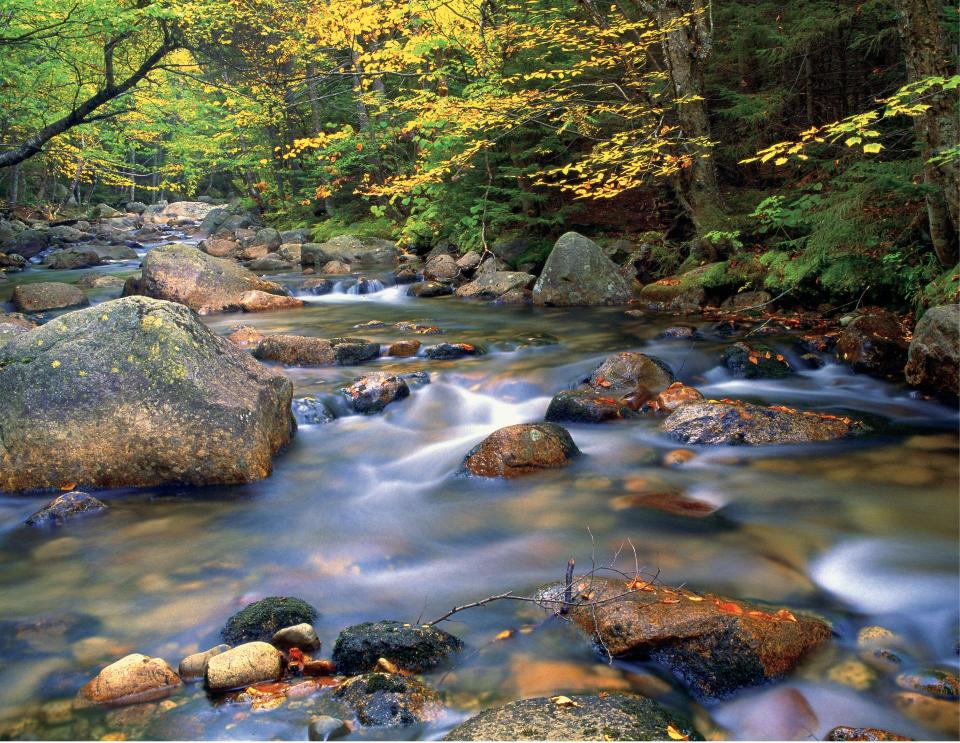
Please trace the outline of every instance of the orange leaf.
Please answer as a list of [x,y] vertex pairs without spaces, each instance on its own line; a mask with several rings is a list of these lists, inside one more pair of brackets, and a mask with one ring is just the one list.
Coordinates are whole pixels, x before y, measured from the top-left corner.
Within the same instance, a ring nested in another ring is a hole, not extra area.
[[655,588],[650,583],[643,580],[637,576],[627,583],[627,590],[636,590],[648,592],[654,592]]
[[504,640],[510,638],[513,634],[512,630],[507,629],[500,632],[492,639],[495,641],[499,641]]
[[60,486],[60,491],[73,491],[76,487],[77,483],[73,482],[74,483],[67,483]]
[[684,735],[674,727],[672,726],[668,726],[666,731],[668,736],[671,740],[689,740],[689,735]]
[[743,608],[734,603],[717,600],[716,603],[717,607],[724,613],[738,614],[743,614]]
[[788,609],[782,609],[778,611],[776,616],[780,619],[793,622],[797,622],[796,618]]
[[665,604],[675,604],[680,603],[680,598],[673,598],[667,597],[669,598],[662,598],[660,603]]

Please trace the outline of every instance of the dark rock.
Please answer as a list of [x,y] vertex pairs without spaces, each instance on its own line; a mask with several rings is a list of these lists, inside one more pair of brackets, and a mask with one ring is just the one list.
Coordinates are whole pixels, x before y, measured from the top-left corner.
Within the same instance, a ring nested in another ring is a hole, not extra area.
[[427,261],[424,267],[423,272],[424,277],[429,280],[451,280],[457,277],[460,273],[460,269],[453,257],[447,254],[443,253],[432,257]]
[[97,255],[102,262],[109,261],[118,261],[137,260],[139,256],[134,247],[125,244],[115,245],[92,244],[88,246],[84,246],[84,249],[88,249],[97,254]]
[[779,378],[791,375],[793,371],[785,357],[774,349],[763,345],[751,346],[743,342],[739,342],[725,349],[723,356],[725,365],[735,377],[750,379]]
[[519,272],[491,272],[483,275],[471,282],[462,286],[456,290],[457,296],[476,299],[493,300],[499,299],[516,290],[523,290],[535,281],[536,277],[531,274]]
[[482,348],[471,344],[461,343],[445,343],[426,347],[423,352],[426,357],[433,360],[450,360],[462,358],[468,356],[475,356],[482,355],[486,352]]
[[902,329],[895,315],[885,311],[879,310],[860,315],[848,324],[837,340],[836,355],[839,360],[850,365],[854,371],[895,380],[902,378],[908,352],[908,345],[904,339]]
[[83,492],[73,491],[60,495],[51,501],[41,509],[29,517],[24,523],[28,526],[35,527],[59,525],[80,515],[98,512],[107,509],[107,505],[95,497]]
[[420,673],[431,671],[445,663],[451,655],[462,650],[463,644],[458,638],[442,630],[433,627],[405,624],[395,621],[385,620],[354,625],[342,630],[333,648],[332,657],[340,674],[352,675],[376,670],[379,659],[385,658],[405,672]]
[[283,295],[285,291],[277,284],[260,278],[250,271],[231,260],[212,257],[190,246],[177,244],[160,246],[148,252],[143,262],[142,289],[146,296],[178,302],[201,314],[239,310],[241,306],[241,297],[245,292],[256,290],[272,294]]
[[408,284],[416,282],[418,279],[417,273],[411,269],[407,268],[402,268],[395,271],[394,276],[395,283],[399,285]]
[[618,398],[598,392],[590,388],[561,391],[554,396],[549,405],[544,420],[552,422],[599,423],[631,417],[635,413]]
[[721,307],[725,309],[739,311],[750,309],[758,309],[762,306],[767,305],[771,302],[772,296],[769,292],[763,291],[744,291],[728,298],[722,302]]
[[301,289],[306,292],[316,295],[323,295],[331,293],[334,287],[334,282],[326,278],[317,278],[307,280],[301,285]]
[[246,267],[252,271],[265,272],[289,271],[294,269],[294,265],[272,255],[251,261]]
[[50,253],[44,260],[44,265],[48,268],[55,270],[67,270],[83,268],[99,265],[101,262],[99,255],[93,250],[86,248],[70,248]]
[[380,355],[380,345],[360,338],[334,338],[329,340],[309,337],[277,334],[269,336],[260,343],[254,353],[257,359],[276,361],[291,366],[357,365],[376,358]]
[[851,435],[861,430],[861,423],[825,414],[798,411],[776,406],[769,407],[747,403],[735,403],[703,401],[682,405],[663,422],[662,429],[675,438],[686,443],[699,444],[741,444],[758,445],[791,444],[833,440]]
[[0,490],[56,488],[67,482],[104,487],[149,486],[167,483],[201,484],[230,484],[262,479],[270,473],[273,455],[290,441],[295,426],[290,411],[291,381],[255,362],[248,354],[206,328],[191,311],[181,305],[132,296],[69,313],[12,340],[0,349],[0,429],[4,432],[0,455]]
[[675,378],[671,369],[666,363],[656,357],[637,352],[621,352],[610,356],[583,382],[599,392],[614,393],[626,393],[641,387],[646,389],[655,395],[670,385]]
[[20,232],[15,238],[12,244],[5,248],[5,252],[17,254],[28,259],[37,255],[46,249],[49,244],[49,234],[35,229],[27,229]]
[[452,295],[454,292],[453,287],[447,284],[431,281],[425,281],[416,284],[412,284],[408,290],[408,295],[420,298],[433,298]]
[[666,340],[698,340],[702,339],[702,335],[696,328],[685,326],[675,326],[662,331],[656,338]]
[[272,228],[261,228],[250,241],[249,246],[266,246],[271,253],[280,247],[281,241],[280,233],[276,230]]
[[914,739],[876,728],[863,728],[844,726],[838,726],[829,731],[824,739],[827,741],[870,741],[874,742],[887,741],[910,741]]
[[127,212],[139,215],[144,213],[147,209],[147,205],[142,202],[135,201],[131,201],[126,203],[125,208]]
[[223,208],[214,208],[207,213],[202,219],[199,228],[199,233],[210,235],[216,232],[231,216],[228,210]]
[[701,282],[704,273],[712,268],[716,264],[708,264],[676,277],[665,278],[644,286],[639,295],[640,304],[647,309],[654,311],[667,312],[683,312],[688,313],[697,311],[704,302],[706,294]]
[[443,712],[443,707],[436,692],[412,678],[382,673],[369,673],[349,679],[338,686],[332,696],[349,706],[354,712],[362,725],[371,727],[404,726],[428,722],[439,718]]
[[324,402],[314,397],[305,397],[293,401],[292,406],[293,414],[298,424],[324,424],[334,420],[335,415]]
[[640,695],[615,692],[598,695],[574,695],[569,697],[535,698],[516,701],[503,706],[488,709],[458,726],[445,736],[444,740],[457,741],[569,740],[575,741],[668,740],[703,740],[687,722],[677,720],[655,701]]
[[85,293],[74,285],[58,282],[36,282],[15,286],[12,297],[12,301],[15,307],[22,312],[31,313],[88,305],[89,301]]
[[532,424],[519,424],[499,429],[491,434],[468,453],[462,465],[462,471],[476,476],[513,478],[542,470],[567,466],[580,452],[567,430],[553,422]]
[[[831,638],[831,628],[819,619],[705,593],[697,594],[685,589],[675,590],[644,582],[625,595],[625,582],[595,577],[589,581],[590,601],[581,600],[570,608],[568,615],[580,628],[601,640],[605,649],[615,658],[650,658],[669,669],[700,699],[727,697],[740,689],[765,683],[782,676],[794,668],[804,656]],[[554,608],[563,596],[564,586],[556,585],[542,590],[540,594],[547,608]]]
[[[27,266],[28,262],[26,258],[16,253],[6,253],[0,252],[0,268],[4,271],[18,271],[22,270]],[[1,278],[3,273],[0,273]]]
[[462,273],[470,275],[479,267],[482,257],[480,252],[474,251],[469,251],[458,259],[457,258],[456,264]]
[[311,623],[318,615],[317,610],[301,599],[290,597],[268,597],[250,604],[240,611],[231,616],[221,634],[226,643],[233,645],[256,641],[269,641],[280,629],[303,623]]
[[906,381],[912,385],[954,400],[960,393],[960,304],[938,306],[929,309],[917,323],[909,349],[908,359],[905,369]]
[[387,373],[375,373],[358,378],[348,387],[342,390],[353,410],[362,414],[371,414],[380,412],[388,405],[393,402],[404,399],[410,395],[410,390],[405,381],[395,375]]
[[603,305],[623,303],[630,299],[632,292],[627,282],[619,272],[617,266],[605,256],[597,244],[576,232],[568,232],[561,236],[555,244],[533,289],[532,296],[533,304],[554,306]]

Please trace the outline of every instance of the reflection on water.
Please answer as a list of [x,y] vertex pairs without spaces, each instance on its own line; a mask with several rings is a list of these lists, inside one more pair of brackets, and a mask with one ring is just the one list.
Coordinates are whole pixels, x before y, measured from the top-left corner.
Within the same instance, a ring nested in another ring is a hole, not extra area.
[[[716,726],[735,736],[772,737],[756,710],[795,706],[795,695],[769,696],[777,689],[798,688],[814,714],[787,709],[819,738],[836,724],[886,726],[905,734],[935,735],[891,709],[888,679],[857,691],[829,679],[830,667],[854,655],[857,629],[879,623],[902,635],[916,664],[957,664],[957,413],[943,406],[912,399],[906,390],[832,366],[771,382],[735,382],[717,367],[723,341],[654,341],[670,319],[628,319],[616,308],[549,310],[495,307],[454,299],[408,299],[399,286],[370,293],[312,296],[301,311],[204,318],[220,334],[241,322],[265,331],[327,336],[361,335],[386,345],[401,338],[481,344],[488,354],[452,362],[382,358],[363,370],[429,371],[433,380],[381,415],[344,417],[326,425],[303,426],[268,480],[241,487],[116,491],[98,494],[112,506],[106,517],[83,520],[55,533],[39,533],[19,525],[46,497],[0,497],[0,621],[57,617],[67,625],[30,643],[2,640],[0,718],[29,721],[31,735],[70,738],[123,732],[130,737],[303,738],[306,724],[324,705],[323,697],[289,702],[270,713],[251,714],[247,707],[212,706],[195,686],[176,699],[175,709],[120,713],[71,712],[63,703],[105,663],[134,650],[171,661],[216,643],[225,618],[250,601],[266,595],[297,595],[319,608],[317,630],[328,653],[341,627],[388,617],[410,622],[437,617],[452,606],[508,590],[525,593],[562,576],[567,560],[607,559],[630,538],[642,567],[659,571],[666,582],[817,611],[834,620],[838,636],[828,651],[779,687],[748,692],[709,711]],[[887,423],[872,439],[804,447],[716,448],[701,451],[684,467],[662,467],[662,455],[676,447],[648,420],[569,428],[585,456],[568,469],[507,483],[452,478],[465,452],[497,427],[541,418],[553,392],[579,380],[610,352],[629,348],[658,355],[706,394],[881,416]],[[438,737],[463,716],[500,700],[585,689],[636,689],[707,720],[659,670],[640,663],[602,664],[584,638],[528,605],[499,603],[460,616],[449,626],[471,649],[451,672],[427,679],[444,690],[452,716],[411,736]],[[288,369],[298,395],[338,393],[360,369]],[[393,327],[401,321],[442,328],[443,335],[423,336]],[[787,336],[770,340],[789,359],[795,352]],[[503,629],[523,629],[507,641],[492,641]],[[383,321],[384,327],[355,329],[368,321]],[[633,569],[632,551],[622,567]]]

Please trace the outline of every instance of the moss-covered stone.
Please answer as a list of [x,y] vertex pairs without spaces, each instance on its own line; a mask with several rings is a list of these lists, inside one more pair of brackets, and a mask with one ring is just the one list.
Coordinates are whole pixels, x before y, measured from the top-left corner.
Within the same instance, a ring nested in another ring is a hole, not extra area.
[[347,680],[335,689],[334,697],[349,706],[354,712],[362,725],[371,727],[406,726],[438,719],[444,710],[436,692],[415,679],[401,676],[382,673],[368,673]]
[[374,670],[380,658],[385,658],[403,670],[418,673],[433,670],[442,664],[453,654],[461,650],[464,644],[456,637],[442,630],[432,627],[406,624],[396,621],[384,620],[354,625],[343,630],[337,638],[332,654],[339,673],[356,674]]
[[688,723],[675,718],[656,702],[644,696],[617,692],[603,695],[575,695],[556,701],[550,698],[537,698],[518,701],[499,707],[486,710],[452,730],[444,739],[450,741],[490,740],[495,741],[522,740],[665,740],[676,739],[703,740]]
[[735,377],[748,379],[781,378],[792,374],[793,370],[785,357],[774,349],[764,345],[750,345],[740,341],[724,350],[723,359],[726,366]]
[[250,604],[229,618],[221,634],[223,640],[232,646],[255,641],[269,641],[280,629],[303,623],[311,623],[318,615],[317,610],[303,600],[293,597],[268,597]]

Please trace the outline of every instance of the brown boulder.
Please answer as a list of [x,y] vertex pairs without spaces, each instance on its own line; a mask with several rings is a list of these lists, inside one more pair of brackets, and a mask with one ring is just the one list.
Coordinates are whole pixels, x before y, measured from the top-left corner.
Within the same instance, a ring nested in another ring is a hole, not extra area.
[[151,658],[141,654],[131,654],[104,668],[96,677],[81,688],[80,695],[83,700],[98,705],[120,705],[151,701],[167,697],[174,693],[181,684],[180,678],[166,662],[159,658]]
[[266,336],[254,327],[243,325],[238,325],[233,328],[231,333],[226,338],[236,345],[244,348],[251,347],[256,347]]
[[491,434],[467,454],[462,466],[462,472],[482,477],[498,477],[513,478],[541,470],[567,466],[580,452],[567,430],[553,423],[516,424],[499,429]]
[[321,273],[331,275],[343,275],[348,274],[352,271],[350,267],[346,262],[335,260],[331,260],[324,264],[320,271]]
[[[794,614],[788,610],[757,605],[707,593],[700,594],[684,589],[676,590],[635,579],[630,582],[599,578],[585,578],[576,583],[569,615],[576,624],[599,639],[612,656],[619,658],[649,657],[670,669],[700,698],[725,697],[744,687],[754,686],[782,676],[794,668],[806,654],[829,639],[831,632],[829,625],[817,618]],[[563,586],[551,586],[540,593],[546,607],[555,608],[563,596]]]
[[258,290],[251,290],[240,295],[239,304],[244,312],[256,312],[291,309],[299,308],[305,305],[304,301],[291,296],[274,294]]
[[908,361],[904,371],[908,383],[952,399],[960,395],[960,304],[936,306],[927,311],[916,326],[909,349]]
[[846,327],[837,340],[836,355],[839,360],[850,365],[854,371],[895,380],[902,378],[905,364],[907,360],[908,346],[904,338],[903,331],[896,316],[886,311],[879,310],[858,316]]
[[222,258],[232,257],[239,253],[240,247],[236,241],[222,238],[211,238],[201,242],[198,247],[204,252],[212,256]]
[[394,357],[411,357],[416,355],[421,346],[421,342],[414,340],[402,340],[393,343],[389,347],[387,355]]
[[89,301],[85,293],[74,285],[58,282],[36,282],[15,287],[12,297],[13,304],[20,311],[30,313],[88,305]]
[[363,339],[353,338],[344,338],[324,339],[300,336],[279,334],[269,336],[260,343],[253,355],[260,359],[274,361],[292,366],[308,366],[351,365],[371,360],[379,355],[379,345]]
[[655,395],[667,388],[674,380],[674,375],[668,366],[660,359],[637,352],[622,352],[610,356],[597,368],[585,382],[589,386],[599,392],[627,392],[642,386]]

